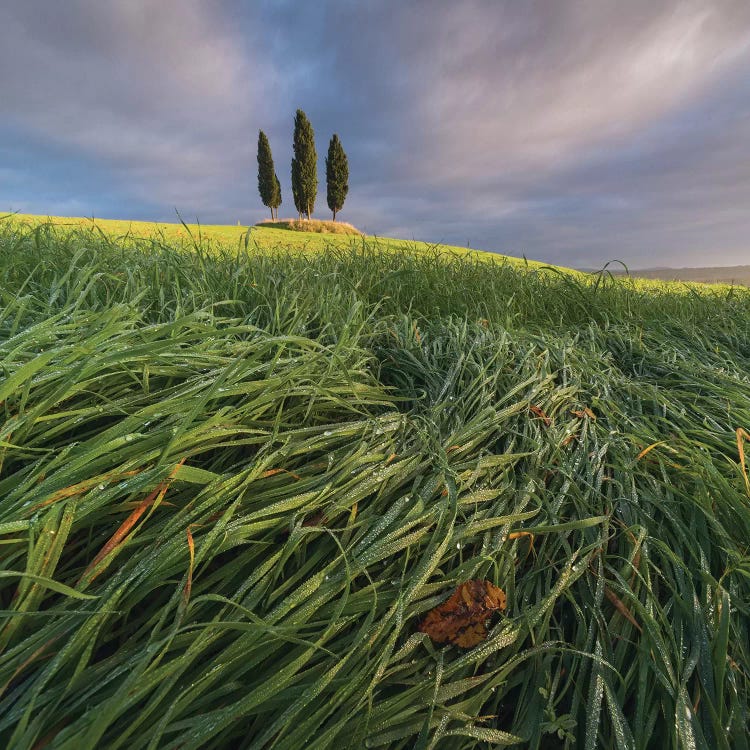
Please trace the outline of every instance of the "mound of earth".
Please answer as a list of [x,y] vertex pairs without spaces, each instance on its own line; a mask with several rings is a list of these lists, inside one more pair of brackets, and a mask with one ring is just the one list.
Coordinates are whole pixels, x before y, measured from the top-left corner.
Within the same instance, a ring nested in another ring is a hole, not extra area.
[[296,231],[322,233],[359,235],[364,234],[350,223],[308,219],[283,219],[281,220],[263,220],[255,225],[266,228],[284,229]]

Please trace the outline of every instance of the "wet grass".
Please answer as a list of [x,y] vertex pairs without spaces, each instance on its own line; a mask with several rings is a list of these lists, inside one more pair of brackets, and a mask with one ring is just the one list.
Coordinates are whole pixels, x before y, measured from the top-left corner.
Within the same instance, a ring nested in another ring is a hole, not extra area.
[[[180,244],[4,222],[0,232],[0,746],[16,748],[482,748],[511,745],[536,748],[742,748],[748,745],[750,561],[750,502],[744,448],[750,424],[750,293],[725,288],[645,287],[604,276],[590,278],[430,252],[334,245],[314,255]],[[416,627],[426,613],[470,577],[489,579],[508,594],[508,609],[477,648],[435,647]]]

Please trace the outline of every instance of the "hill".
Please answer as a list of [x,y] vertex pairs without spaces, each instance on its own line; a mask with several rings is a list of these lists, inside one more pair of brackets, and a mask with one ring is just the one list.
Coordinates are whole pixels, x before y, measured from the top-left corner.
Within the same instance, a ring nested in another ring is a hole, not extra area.
[[715,283],[750,286],[750,266],[727,266],[725,267],[711,267],[659,268],[634,270],[630,272],[631,276],[639,278],[672,281]]
[[372,242],[245,252],[241,233],[222,244],[165,232],[143,239],[133,233],[3,221],[0,232],[0,746],[16,748],[218,748],[484,750],[488,747],[745,748],[750,702],[750,481],[745,458],[750,428],[750,292],[722,287],[649,284],[491,260],[492,256]]
[[[278,228],[270,226],[271,221],[263,221],[253,226],[229,225],[210,225],[50,216],[23,214],[13,214],[0,217],[29,226],[40,226],[48,223],[67,229],[94,229],[117,241],[144,238],[192,249],[197,245],[210,252],[212,247],[237,248],[267,252],[287,252],[318,253],[330,248],[373,247],[386,252],[404,252],[434,255],[435,253],[539,271],[561,272],[579,280],[589,277],[596,279],[599,272],[592,270],[581,271],[490,251],[386,237],[362,235],[355,230],[336,233],[317,231],[303,231],[299,226],[290,232],[288,227]],[[637,288],[671,291],[673,280],[693,286],[708,283],[730,286],[742,282],[736,279],[732,268],[727,274],[723,268],[713,269],[657,269],[653,271],[633,272],[630,277]],[[616,276],[625,276],[623,272],[611,267],[607,270]],[[338,228],[352,226],[337,222]],[[322,225],[333,222],[318,222]]]
[[[161,239],[167,242],[184,242],[188,245],[209,241],[228,247],[247,246],[265,251],[286,250],[297,250],[307,252],[317,252],[330,247],[348,248],[365,240],[369,246],[395,251],[405,250],[418,253],[433,251],[437,246],[429,243],[384,237],[297,231],[291,232],[287,229],[270,227],[264,222],[251,227],[236,225],[208,225],[101,219],[78,217],[54,217],[25,214],[12,214],[9,218],[24,224],[36,226],[50,222],[64,228],[96,228],[112,238],[130,238],[135,237]],[[546,264],[493,253],[488,251],[474,250],[456,246],[439,245],[441,252],[460,257],[466,256],[486,260],[540,268]]]

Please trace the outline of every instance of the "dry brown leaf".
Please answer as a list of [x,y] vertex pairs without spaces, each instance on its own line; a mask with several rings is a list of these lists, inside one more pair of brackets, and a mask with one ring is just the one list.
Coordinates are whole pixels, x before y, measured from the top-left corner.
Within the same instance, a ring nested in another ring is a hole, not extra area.
[[546,427],[550,426],[552,422],[551,418],[539,407],[535,405],[531,404],[529,408],[531,412],[542,420]]
[[88,577],[87,584],[91,584],[101,571],[95,571],[97,564],[123,543],[144,512],[152,506],[161,502],[178,470],[185,463],[186,457],[177,463],[167,479],[163,482],[136,507],[97,554],[85,570],[78,583]]
[[621,614],[624,617],[640,632],[642,633],[642,629],[641,627],[625,604],[622,601],[610,588],[605,586],[605,594],[609,600]]
[[661,445],[664,445],[666,441],[659,441],[650,445],[639,452],[635,460],[638,461],[647,455],[654,449]]
[[183,591],[183,602],[185,607],[189,601],[192,585],[192,580],[194,568],[195,556],[195,552],[194,541],[191,530],[191,524],[186,529],[186,534],[189,552],[189,568],[185,588]]
[[750,434],[742,428],[737,428],[736,432],[738,451],[742,473],[744,478],[747,494],[750,495],[750,479],[748,475],[746,464],[744,445],[745,440],[750,439]]
[[513,532],[508,535],[507,540],[510,541],[521,538],[526,537],[528,538],[529,543],[524,562],[528,557],[530,553],[533,553],[536,558],[536,552],[534,546],[535,536],[532,532],[526,531],[519,531],[517,532]]
[[585,407],[584,409],[580,410],[572,410],[571,414],[581,419],[588,417],[595,421],[597,418],[595,414],[589,407]]
[[464,648],[472,648],[485,639],[487,635],[487,620],[495,613],[506,609],[507,601],[504,591],[487,580],[470,580],[459,585],[449,599],[428,612],[419,627],[420,632],[425,632],[435,643],[451,643]]

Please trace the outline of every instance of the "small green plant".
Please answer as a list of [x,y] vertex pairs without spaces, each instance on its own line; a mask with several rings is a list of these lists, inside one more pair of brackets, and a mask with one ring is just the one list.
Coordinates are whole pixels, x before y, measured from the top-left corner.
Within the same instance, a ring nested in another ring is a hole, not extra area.
[[560,715],[556,714],[555,707],[553,703],[553,697],[547,688],[539,687],[539,692],[546,702],[544,709],[544,720],[541,724],[540,727],[543,734],[554,734],[559,740],[563,740],[567,743],[575,743],[576,740],[574,732],[577,727],[577,722],[575,718],[568,713]]

